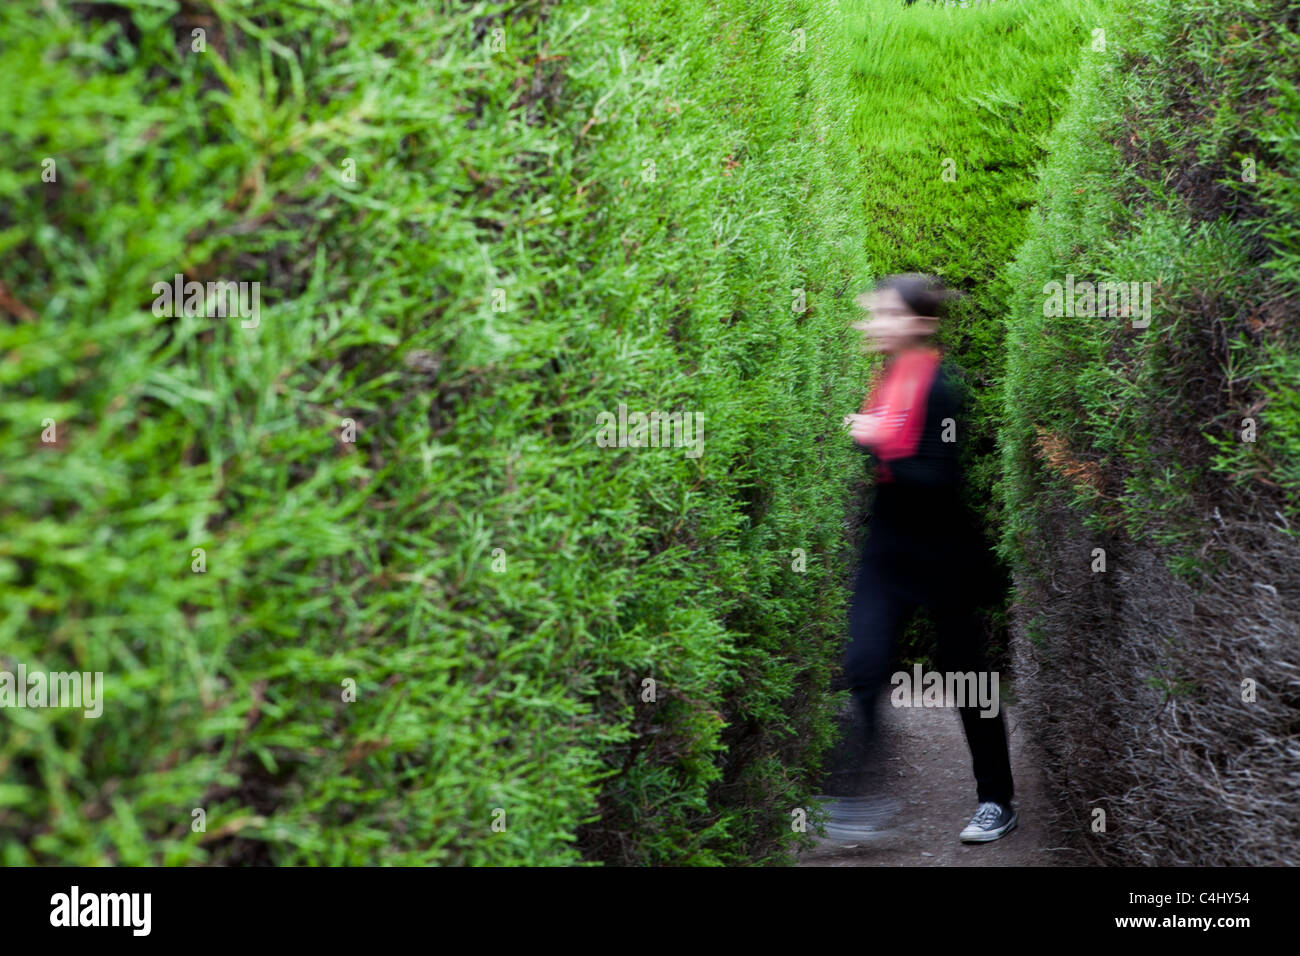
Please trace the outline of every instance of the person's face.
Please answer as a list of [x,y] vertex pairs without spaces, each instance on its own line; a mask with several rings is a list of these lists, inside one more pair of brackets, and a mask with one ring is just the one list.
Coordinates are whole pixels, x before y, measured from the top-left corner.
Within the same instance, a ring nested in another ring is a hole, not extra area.
[[868,317],[852,324],[854,328],[865,333],[865,348],[871,352],[892,353],[918,340],[917,318],[894,288],[868,292],[858,300],[867,312]]

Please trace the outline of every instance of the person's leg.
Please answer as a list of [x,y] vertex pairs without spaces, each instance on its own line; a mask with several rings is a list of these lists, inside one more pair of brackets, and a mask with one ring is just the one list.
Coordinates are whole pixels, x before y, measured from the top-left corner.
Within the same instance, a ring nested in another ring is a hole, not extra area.
[[853,772],[843,774],[837,789],[842,794],[831,801],[825,833],[830,839],[862,841],[886,835],[899,802],[888,794],[884,775],[884,752],[877,725],[878,698],[888,676],[895,636],[911,609],[901,592],[894,586],[889,573],[889,532],[878,525],[870,531],[871,539],[859,565],[849,617],[850,640],[845,657],[845,673],[858,713],[856,739],[845,742],[855,755]]
[[[888,560],[880,550],[869,548],[863,555],[859,568],[849,616],[850,641],[845,660],[845,672],[859,715],[864,753],[869,770],[879,774],[880,747],[877,710],[880,693],[887,681],[896,636],[913,609],[913,605],[891,579],[888,570]],[[882,535],[876,540],[877,548],[881,542]]]
[[[931,605],[931,613],[935,620],[939,643],[938,668],[943,673],[976,674],[976,689],[986,688],[994,693],[995,679],[988,671],[981,645],[981,635],[972,597],[957,587],[945,596],[940,588]],[[970,700],[969,696],[959,711],[972,759],[979,803],[994,802],[1009,805],[1014,793],[1007,737],[1000,698],[996,716],[984,716],[992,709],[983,707],[978,699]]]

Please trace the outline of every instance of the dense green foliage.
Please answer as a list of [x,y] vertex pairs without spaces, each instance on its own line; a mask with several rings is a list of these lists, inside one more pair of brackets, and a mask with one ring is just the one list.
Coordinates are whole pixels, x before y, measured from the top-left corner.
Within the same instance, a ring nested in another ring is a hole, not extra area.
[[[1300,337],[1294,319],[1300,284],[1296,206],[1300,196],[1300,35],[1300,7],[1284,0],[1148,0],[1115,3],[1103,49],[1090,50],[1077,77],[1069,108],[1054,133],[1029,236],[1005,275],[1013,294],[1008,319],[1001,492],[1007,517],[1002,550],[1015,567],[1017,655],[1022,718],[1043,748],[1042,768],[1061,805],[1057,831],[1097,862],[1126,865],[1296,865],[1300,834],[1293,806],[1300,783],[1294,665],[1299,650],[1295,611],[1300,601],[1300,403]],[[1089,301],[1085,283],[1125,283],[1131,301]],[[1054,295],[1074,282],[1074,314],[1058,311]]]
[[[963,7],[941,4],[859,3],[847,18],[854,41],[852,66],[856,103],[852,118],[854,138],[860,145],[859,174],[865,186],[866,249],[875,273],[920,272],[937,274],[966,296],[954,304],[938,338],[962,372],[970,404],[960,437],[968,503],[981,518],[990,547],[998,540],[1002,520],[993,488],[1002,468],[995,437],[1000,414],[1003,332],[1009,290],[1001,271],[1023,238],[1035,192],[1033,170],[1045,154],[1042,143],[1058,113],[1086,37],[1096,25],[1094,0],[1042,3],[1031,0],[1002,0]],[[1006,570],[992,566],[971,571],[980,575],[991,653],[996,664],[1004,661]],[[922,615],[913,621],[899,648],[902,661],[933,659],[934,631]]]
[[997,521],[990,492],[999,468],[994,441],[1007,288],[999,273],[1024,237],[1028,212],[1035,198],[1034,166],[1044,157],[1042,142],[1058,113],[1086,37],[1096,25],[1097,2],[1086,0],[1043,3],[1032,0],[1003,0],[970,5],[862,3],[849,20],[854,36],[853,75],[858,97],[852,125],[860,147],[869,231],[866,250],[876,272],[931,272],[968,295],[952,308],[952,319],[941,328],[940,339],[968,376],[974,402],[964,442],[971,502],[986,510],[990,530]]
[[[0,172],[3,392],[0,660],[7,669],[104,671],[107,702],[97,721],[66,710],[9,710],[0,728],[0,853],[6,863],[715,862],[785,858],[812,768],[831,737],[829,679],[842,638],[843,500],[852,457],[837,418],[857,403],[862,375],[846,324],[869,277],[848,152],[845,33],[825,6],[801,0],[482,5],[401,2],[186,5],[139,1],[110,6],[12,3],[0,11],[4,168]],[[153,313],[154,283],[186,279],[261,282],[261,321]],[[598,447],[598,414],[632,411],[703,414],[702,449]]]
[[[1031,235],[1006,275],[1013,294],[1006,361],[1005,454],[1006,549],[1031,573],[1040,564],[1029,551],[1049,488],[1055,488],[1096,529],[1122,530],[1140,540],[1173,546],[1172,566],[1188,572],[1196,565],[1209,511],[1232,500],[1247,511],[1295,510],[1300,501],[1300,414],[1294,385],[1300,377],[1300,347],[1287,313],[1300,287],[1300,237],[1293,212],[1300,193],[1300,93],[1296,87],[1296,10],[1286,3],[1257,0],[1205,0],[1193,4],[1136,4],[1108,33],[1104,51],[1090,52],[1076,82],[1070,109],[1054,133]],[[1150,315],[1047,316],[1045,285],[1075,281],[1151,283]]]

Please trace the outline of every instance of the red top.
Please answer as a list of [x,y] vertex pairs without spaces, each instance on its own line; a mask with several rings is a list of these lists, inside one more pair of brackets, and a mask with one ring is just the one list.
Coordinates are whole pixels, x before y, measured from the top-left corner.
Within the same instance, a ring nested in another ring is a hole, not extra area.
[[885,462],[911,457],[916,454],[926,419],[926,399],[940,367],[941,355],[937,349],[925,348],[905,351],[889,361],[862,407],[862,413],[875,417],[877,428],[875,437],[865,443],[880,462],[880,481],[894,480]]

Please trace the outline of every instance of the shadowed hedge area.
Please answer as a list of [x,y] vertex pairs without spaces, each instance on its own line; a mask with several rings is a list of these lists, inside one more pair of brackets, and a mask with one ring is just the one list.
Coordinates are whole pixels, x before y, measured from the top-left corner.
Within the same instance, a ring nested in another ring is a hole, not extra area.
[[[1294,321],[1300,283],[1296,203],[1300,196],[1298,8],[1280,0],[1155,0],[1117,5],[1104,50],[1088,57],[1073,89],[1070,107],[1054,133],[1029,238],[1006,275],[1013,295],[1008,326],[1001,491],[1007,519],[1003,550],[1017,572],[1017,667],[1028,720],[1048,750],[1046,770],[1062,803],[1061,827],[1096,861],[1114,864],[1295,865],[1300,844],[1300,759],[1293,745],[1300,695],[1295,664],[1300,647],[1300,548],[1296,540],[1300,415],[1295,399],[1300,343]],[[1134,306],[1050,314],[1048,283],[1065,281],[1150,283],[1150,314]]]
[[[719,863],[789,860],[792,810],[806,804],[812,771],[831,738],[829,675],[842,640],[843,502],[855,457],[838,424],[862,397],[850,297],[869,281],[860,195],[842,173],[850,165],[846,33],[827,6],[797,0],[584,4],[313,3],[8,4],[0,13],[4,165],[0,172],[0,436],[0,660],[6,669],[104,672],[103,717],[58,709],[9,709],[0,725],[0,859],[10,864]],[[154,285],[183,280],[260,283],[257,327],[230,316],[156,313]],[[599,447],[598,415],[642,411],[703,416],[695,447]]]

